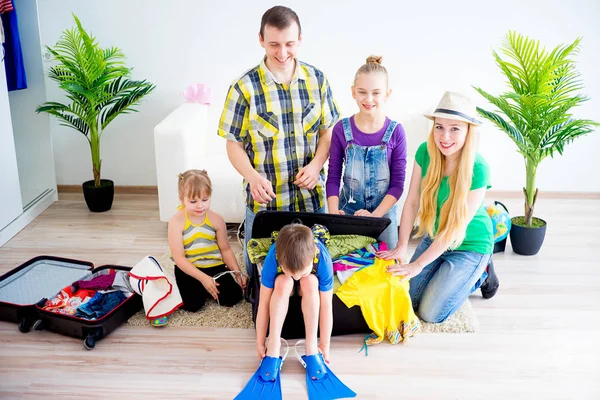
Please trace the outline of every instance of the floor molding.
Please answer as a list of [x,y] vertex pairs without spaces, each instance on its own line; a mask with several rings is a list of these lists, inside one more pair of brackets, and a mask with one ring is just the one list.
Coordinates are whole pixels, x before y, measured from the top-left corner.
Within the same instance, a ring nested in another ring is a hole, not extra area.
[[[600,192],[572,192],[550,191],[540,191],[538,196],[539,198],[554,199],[600,199]],[[117,185],[115,188],[115,193],[120,194],[151,194],[156,195],[158,192],[157,186],[123,186]],[[485,196],[489,198],[495,197],[500,198],[518,198],[523,197],[523,192],[515,190],[514,191],[502,190],[489,190]],[[58,185],[57,188],[59,193],[81,193],[82,189],[81,185]]]
[[[120,194],[151,194],[156,195],[158,192],[157,186],[136,186],[117,185],[115,188],[115,193]],[[82,185],[57,185],[58,193],[82,193]]]
[[[539,191],[538,195],[538,199],[542,198],[547,199],[600,199],[600,192],[573,192],[551,191]],[[522,191],[488,190],[486,194],[486,198],[491,198],[495,197],[500,198],[522,198],[524,195]]]

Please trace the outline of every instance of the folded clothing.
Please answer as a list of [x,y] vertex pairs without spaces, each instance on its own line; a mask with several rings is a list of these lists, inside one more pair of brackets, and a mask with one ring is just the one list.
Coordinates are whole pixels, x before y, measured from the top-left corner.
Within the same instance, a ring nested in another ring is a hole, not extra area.
[[384,251],[388,250],[387,246],[385,242],[383,242],[370,244],[357,250],[350,252],[332,260],[333,262],[333,268],[334,272],[349,270],[373,265],[375,258],[375,254],[379,251]]
[[336,294],[344,303],[347,307],[360,306],[364,318],[373,333],[365,338],[365,346],[381,342],[384,338],[395,344],[403,341],[414,335],[420,328],[420,323],[414,312],[410,295],[410,287],[409,280],[403,280],[397,276],[393,276],[387,272],[387,267],[395,264],[395,260],[384,260],[376,258],[373,265],[362,268],[351,276],[339,289]]
[[88,289],[101,290],[106,290],[111,288],[115,279],[116,273],[112,271],[111,273],[99,275],[87,280],[80,280],[73,283],[74,288]]
[[116,290],[117,291],[105,292],[99,292],[89,301],[78,308],[75,316],[88,319],[97,319],[101,318],[110,312],[126,299],[126,297],[123,292]]
[[64,287],[55,297],[46,301],[43,309],[55,313],[66,315],[75,315],[77,308],[84,304],[94,297],[97,291],[84,289],[74,290],[72,286]]
[[[359,235],[332,235],[326,243],[326,246],[333,260],[334,259],[357,249],[360,249],[370,244],[376,243],[376,239],[367,236]],[[276,231],[270,238],[253,238],[249,240],[247,248],[249,258],[252,263],[256,264],[265,258],[270,248],[276,237]]]

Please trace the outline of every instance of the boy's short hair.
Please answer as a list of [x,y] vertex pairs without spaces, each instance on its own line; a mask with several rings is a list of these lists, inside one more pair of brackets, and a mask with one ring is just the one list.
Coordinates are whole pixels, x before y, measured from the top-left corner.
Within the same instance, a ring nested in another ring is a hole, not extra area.
[[261,20],[260,33],[261,38],[264,38],[264,29],[267,25],[275,28],[281,31],[287,28],[295,21],[298,27],[298,32],[300,36],[301,32],[301,27],[298,15],[291,9],[287,7],[283,6],[274,6],[268,10],[264,13]]
[[276,257],[280,266],[284,267],[288,272],[293,273],[302,271],[307,265],[313,261],[316,250],[313,233],[310,228],[304,225],[296,223],[292,223],[283,227],[279,232],[276,241]]

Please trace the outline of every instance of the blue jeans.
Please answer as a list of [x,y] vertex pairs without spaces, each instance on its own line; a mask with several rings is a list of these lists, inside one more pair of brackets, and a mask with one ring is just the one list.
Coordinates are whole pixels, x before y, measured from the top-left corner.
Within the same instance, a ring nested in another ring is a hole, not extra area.
[[389,249],[392,249],[396,247],[398,240],[398,234],[399,224],[397,212],[397,205],[395,205],[383,216],[390,219],[391,221],[390,225],[382,232],[378,238],[378,240],[386,243]]
[[[420,274],[410,279],[410,294],[414,310],[424,321],[432,323],[439,323],[444,321],[460,308],[469,295],[480,287],[487,277],[486,268],[492,255],[466,251],[446,251],[438,258],[424,268]],[[432,242],[431,238],[425,236],[416,249],[411,261],[413,262],[428,249]]]
[[[252,236],[252,229],[254,221],[256,214],[250,209],[246,206],[246,211],[244,223],[244,259],[246,266],[246,270],[249,276],[252,271],[252,264],[249,258],[247,251],[247,246],[248,242]],[[315,212],[323,214],[327,212],[326,206],[324,206]]]

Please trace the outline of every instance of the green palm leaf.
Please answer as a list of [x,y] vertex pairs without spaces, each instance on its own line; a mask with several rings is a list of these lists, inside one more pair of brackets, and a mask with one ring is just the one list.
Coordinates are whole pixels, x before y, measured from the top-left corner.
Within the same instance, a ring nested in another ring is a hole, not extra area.
[[506,78],[510,90],[497,96],[488,93],[482,89],[474,88],[497,109],[493,110],[476,109],[482,117],[492,122],[512,139],[525,160],[526,168],[526,214],[530,223],[535,201],[535,176],[538,164],[548,156],[552,157],[556,152],[562,154],[566,145],[578,137],[593,132],[598,123],[587,119],[574,119],[571,110],[589,99],[584,96],[576,93],[584,87],[575,66],[574,58],[579,52],[580,37],[568,45],[561,44],[549,52],[541,46],[540,42],[511,31],[507,35],[501,46],[502,56],[494,51],[493,55],[498,66]]
[[95,38],[86,32],[78,18],[73,14],[76,26],[71,29],[66,29],[54,47],[46,47],[57,64],[49,69],[48,75],[64,92],[70,103],[47,102],[37,108],[36,112],[45,112],[56,117],[62,125],[72,128],[82,133],[90,143],[94,175],[96,185],[100,185],[100,138],[104,129],[119,115],[135,111],[134,107],[144,97],[152,92],[155,87],[150,82],[130,80],[131,70],[125,66],[125,55],[116,47],[101,48]]

